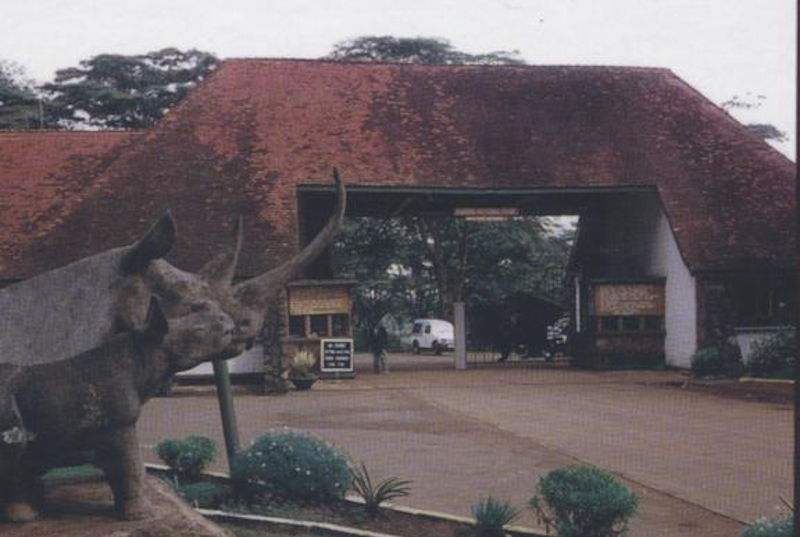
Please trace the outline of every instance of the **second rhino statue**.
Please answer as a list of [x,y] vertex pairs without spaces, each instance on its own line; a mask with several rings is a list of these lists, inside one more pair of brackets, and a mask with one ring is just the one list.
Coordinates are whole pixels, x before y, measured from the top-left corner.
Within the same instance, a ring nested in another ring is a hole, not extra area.
[[94,460],[104,471],[113,491],[115,508],[120,519],[136,519],[148,516],[150,509],[143,494],[144,471],[137,438],[136,425],[143,404],[176,372],[188,369],[205,360],[209,352],[220,351],[230,344],[234,327],[228,316],[218,309],[209,308],[192,313],[180,326],[169,326],[157,299],[153,297],[143,329],[118,334],[98,347],[69,359],[25,367],[6,364],[0,366],[5,385],[0,393],[0,466],[0,481],[3,485],[6,517],[13,521],[27,521],[37,516],[33,504],[39,477],[52,468],[71,461],[74,456],[87,451],[94,454]]

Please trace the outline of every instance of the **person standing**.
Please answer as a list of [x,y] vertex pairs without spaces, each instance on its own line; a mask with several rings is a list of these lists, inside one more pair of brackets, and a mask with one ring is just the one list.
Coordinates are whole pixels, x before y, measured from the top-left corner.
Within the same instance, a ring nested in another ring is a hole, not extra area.
[[388,345],[388,334],[385,328],[380,324],[376,329],[372,331],[370,341],[371,350],[373,355],[373,364],[375,373],[388,373],[388,365],[387,361],[388,357],[386,349]]

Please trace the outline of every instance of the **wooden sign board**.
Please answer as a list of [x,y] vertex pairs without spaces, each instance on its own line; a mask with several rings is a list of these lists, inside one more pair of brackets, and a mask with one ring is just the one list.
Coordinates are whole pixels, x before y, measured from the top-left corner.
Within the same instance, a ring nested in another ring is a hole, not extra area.
[[322,339],[320,343],[320,371],[324,373],[347,372],[354,372],[354,351],[353,339],[341,338],[336,339]]
[[350,301],[349,288],[345,286],[312,286],[308,287],[289,288],[289,315],[315,315],[338,314],[348,314],[350,310]]
[[594,284],[594,315],[599,316],[658,315],[665,315],[665,296],[663,283],[640,283],[612,284]]

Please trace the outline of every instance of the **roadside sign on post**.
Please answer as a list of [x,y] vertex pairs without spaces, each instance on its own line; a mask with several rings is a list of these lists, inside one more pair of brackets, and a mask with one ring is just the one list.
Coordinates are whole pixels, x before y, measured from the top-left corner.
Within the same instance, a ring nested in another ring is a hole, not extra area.
[[329,339],[322,339],[320,343],[320,371],[324,374],[345,374],[351,377],[354,371],[353,339],[347,338],[331,338]]

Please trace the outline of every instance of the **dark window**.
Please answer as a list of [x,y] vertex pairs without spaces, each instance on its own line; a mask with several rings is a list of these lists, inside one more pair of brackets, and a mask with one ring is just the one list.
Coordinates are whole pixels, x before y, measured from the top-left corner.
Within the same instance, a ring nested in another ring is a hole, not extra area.
[[345,337],[350,335],[349,324],[349,316],[345,314],[338,314],[336,315],[332,315],[332,319],[333,331],[332,336],[337,337]]
[[644,316],[644,330],[650,332],[663,332],[663,318],[660,316]]
[[311,336],[324,337],[329,336],[328,329],[328,315],[311,315],[310,328]]
[[299,315],[295,315],[289,317],[289,335],[293,337],[305,337],[305,321],[306,317]]
[[412,332],[414,334],[420,334],[422,329],[422,324],[420,323],[415,323]]
[[622,331],[640,331],[640,327],[641,325],[639,316],[623,316],[622,319]]
[[615,332],[619,331],[619,317],[613,316],[606,316],[598,318],[598,332]]
[[754,326],[774,324],[792,324],[795,307],[796,288],[794,280],[790,275],[770,274],[752,274],[732,276],[726,279],[726,292],[729,296],[734,313],[736,324],[740,326],[750,325]]
[[424,330],[426,334],[430,334],[431,332],[431,327],[428,323],[428,325],[425,325],[425,330]]

